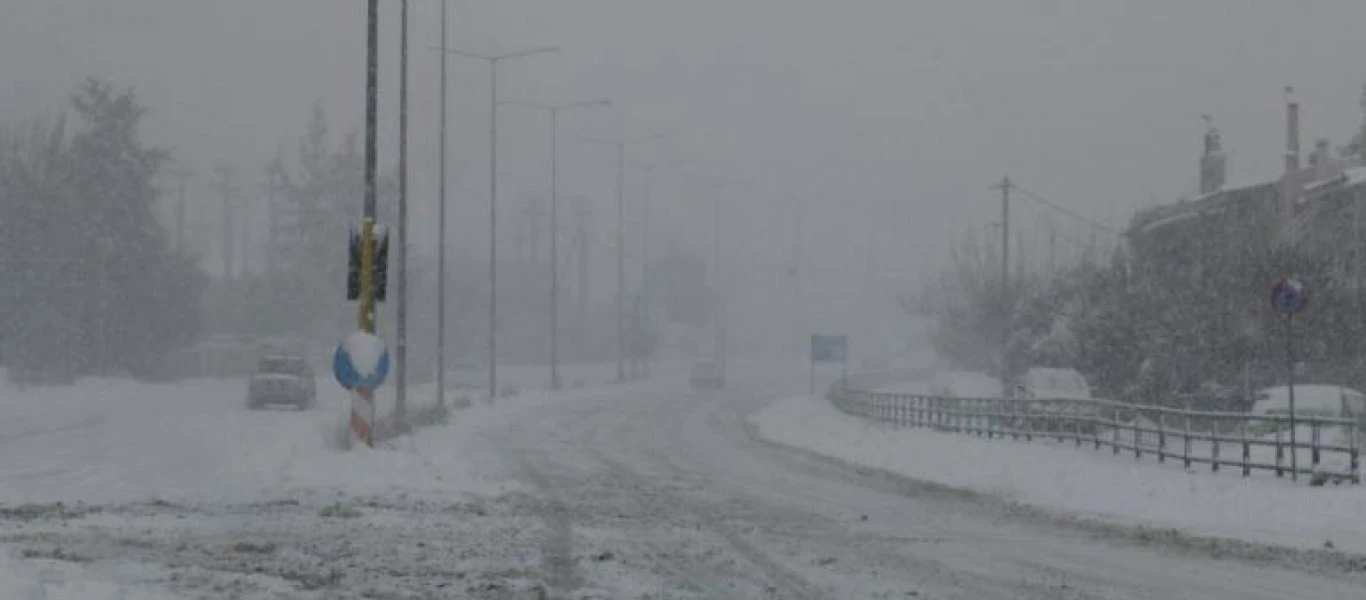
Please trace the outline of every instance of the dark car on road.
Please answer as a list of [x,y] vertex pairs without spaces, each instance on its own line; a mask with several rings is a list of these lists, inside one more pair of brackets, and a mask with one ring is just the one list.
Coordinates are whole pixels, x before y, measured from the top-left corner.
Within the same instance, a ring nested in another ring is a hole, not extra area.
[[723,368],[714,362],[710,361],[704,361],[695,365],[690,372],[690,384],[693,389],[723,389],[725,382],[725,376]]
[[307,357],[290,355],[271,355],[259,359],[256,373],[250,378],[247,402],[248,408],[253,410],[275,405],[293,406],[301,410],[312,408],[316,400],[316,379]]

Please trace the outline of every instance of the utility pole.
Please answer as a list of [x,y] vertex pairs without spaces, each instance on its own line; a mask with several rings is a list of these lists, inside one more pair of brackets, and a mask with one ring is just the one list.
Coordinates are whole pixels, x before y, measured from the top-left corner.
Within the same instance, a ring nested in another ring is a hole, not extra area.
[[397,269],[396,294],[397,307],[396,314],[396,393],[395,420],[401,430],[407,430],[406,381],[407,351],[407,291],[406,270],[408,237],[407,228],[407,187],[408,179],[407,164],[408,104],[408,62],[409,0],[401,0],[400,41],[399,155],[398,162],[399,176]]
[[232,181],[236,173],[236,168],[229,165],[218,165],[214,169],[220,180],[214,186],[222,200],[223,247],[222,252],[224,281],[229,281],[233,278],[234,236],[234,227],[236,215],[233,199],[240,189]]
[[[1001,183],[992,187],[1001,191],[1001,238],[1002,254],[1000,286],[1001,299],[1000,299],[1003,318],[1010,313],[1008,304],[1010,299],[1009,282],[1009,258],[1010,254],[1009,245],[1009,215],[1010,193],[1013,185],[1008,176],[1002,178]],[[1009,337],[1008,327],[1002,326],[1003,335],[1000,352],[1000,379],[1004,388],[1002,394],[1010,395],[1010,385],[1007,380],[1008,371],[1006,351]]]
[[178,180],[178,201],[175,209],[176,235],[176,246],[177,254],[183,256],[185,252],[185,225],[186,193],[188,180],[196,176],[195,171],[184,166],[174,166],[168,169],[168,174]]
[[1003,177],[1002,182],[992,187],[1001,191],[1001,239],[1002,255],[1000,283],[1003,303],[1009,296],[1008,290],[1009,284],[1009,258],[1010,254],[1009,245],[1009,216],[1010,194],[1013,184],[1008,177]]

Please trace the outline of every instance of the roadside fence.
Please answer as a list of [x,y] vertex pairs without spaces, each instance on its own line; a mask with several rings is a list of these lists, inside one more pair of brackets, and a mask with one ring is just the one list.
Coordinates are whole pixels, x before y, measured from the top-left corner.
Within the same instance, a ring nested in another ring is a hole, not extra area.
[[1296,416],[1295,423],[1296,441],[1291,445],[1289,416],[1205,411],[1123,403],[1097,399],[1048,399],[968,398],[873,391],[835,384],[827,395],[835,407],[849,414],[906,427],[917,427],[994,439],[1054,440],[1116,453],[1132,452],[1137,460],[1148,454],[1161,462],[1180,460],[1188,471],[1195,465],[1207,465],[1216,473],[1223,467],[1239,469],[1245,478],[1255,470],[1273,472],[1278,476],[1301,474],[1309,476],[1312,483],[1360,483],[1360,449],[1365,421],[1318,416]]

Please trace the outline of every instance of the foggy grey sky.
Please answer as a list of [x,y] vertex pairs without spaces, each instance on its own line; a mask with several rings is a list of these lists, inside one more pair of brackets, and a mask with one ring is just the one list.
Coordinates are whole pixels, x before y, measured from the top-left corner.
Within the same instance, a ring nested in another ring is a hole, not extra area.
[[[1151,200],[1166,202],[1194,188],[1203,112],[1214,115],[1231,150],[1231,181],[1275,174],[1281,150],[1281,88],[1293,84],[1304,109],[1305,147],[1322,134],[1339,143],[1357,125],[1366,51],[1366,2],[1247,0],[853,0],[845,2],[806,0],[451,0],[451,45],[485,52],[557,44],[565,51],[506,64],[500,72],[502,98],[554,101],[607,97],[616,105],[566,116],[562,133],[562,193],[595,195],[604,210],[613,190],[610,149],[576,142],[573,135],[670,134],[669,141],[639,149],[636,159],[694,157],[693,172],[753,178],[763,194],[731,190],[736,230],[774,209],[777,197],[796,192],[810,197],[808,254],[831,280],[860,284],[847,265],[863,265],[862,237],[853,245],[841,237],[863,234],[868,199],[885,202],[879,265],[899,267],[889,281],[922,275],[956,234],[981,229],[998,207],[988,186],[1001,175],[1112,225]],[[294,149],[313,99],[323,98],[337,132],[361,127],[364,55],[363,0],[4,0],[0,42],[0,120],[6,122],[55,109],[82,76],[97,74],[135,87],[152,109],[150,137],[176,147],[184,161],[206,173],[217,160],[255,169],[281,144]],[[452,231],[478,262],[486,219],[487,67],[454,56],[450,62]],[[414,0],[412,153],[416,244],[435,229],[429,218],[435,183],[437,0]],[[541,115],[506,107],[501,114],[502,202],[509,215],[519,194],[545,190],[548,125]],[[707,190],[662,174],[656,195],[660,221],[706,248],[710,202]],[[397,0],[383,1],[382,165],[396,161]],[[747,244],[747,250],[780,257],[789,243],[781,224],[771,224],[772,242]],[[630,173],[628,194],[639,190],[638,172]]]

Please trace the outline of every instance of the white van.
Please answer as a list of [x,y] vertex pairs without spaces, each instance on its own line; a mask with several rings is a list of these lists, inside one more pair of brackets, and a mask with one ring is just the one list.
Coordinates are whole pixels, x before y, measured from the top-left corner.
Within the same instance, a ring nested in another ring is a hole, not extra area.
[[1015,388],[1015,397],[1023,399],[1091,399],[1091,388],[1083,375],[1075,369],[1031,368],[1018,379]]
[[[1350,418],[1366,425],[1366,394],[1354,389],[1335,385],[1308,384],[1295,386],[1296,417],[1309,417],[1314,416],[1327,417]],[[1261,390],[1256,395],[1251,413],[1257,415],[1289,415],[1289,392],[1287,386],[1278,386]],[[1275,431],[1275,425],[1267,425],[1256,428],[1265,432]]]
[[[1092,400],[1091,389],[1083,374],[1074,369],[1044,368],[1036,367],[1030,369],[1018,378],[1013,389],[1015,399],[1020,400]],[[1029,419],[1030,427],[1036,431],[1069,431],[1076,430],[1082,433],[1095,433],[1097,429],[1095,422],[1088,420],[1096,416],[1095,406],[1090,403],[1052,403],[1038,402],[1029,404],[1030,413],[1045,415]]]

